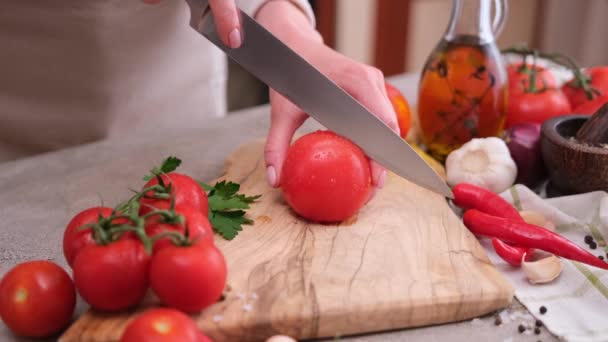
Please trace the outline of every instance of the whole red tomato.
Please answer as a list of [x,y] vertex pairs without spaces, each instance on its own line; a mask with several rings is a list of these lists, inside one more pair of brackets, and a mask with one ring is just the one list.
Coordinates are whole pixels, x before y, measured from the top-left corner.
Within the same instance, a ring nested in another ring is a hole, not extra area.
[[[112,216],[113,209],[108,207],[94,207],[82,211],[72,218],[65,229],[63,239],[63,248],[64,256],[70,267],[73,265],[73,261],[75,257],[81,249],[87,246],[95,244],[92,234],[92,229],[78,229],[86,224],[97,223],[100,216],[106,218]],[[125,223],[128,221],[124,219],[116,219],[113,223]]]
[[[505,124],[505,128],[509,128],[520,123],[537,123],[541,124],[546,120],[556,116],[567,114],[571,112],[571,108],[567,98],[560,90],[555,88],[557,83],[552,73],[548,70],[539,66],[528,65],[522,69],[520,64],[514,64],[507,67],[509,78],[509,90],[507,114]],[[536,70],[536,81],[532,84],[530,70]]]
[[353,215],[365,204],[369,197],[372,189],[369,159],[358,146],[346,139],[330,131],[317,131],[301,137],[290,147],[282,171],[282,182],[281,187],[286,201],[293,210],[304,218],[317,222],[337,222],[345,220]]
[[584,114],[591,115],[595,113],[598,109],[608,102],[608,92],[607,95],[599,96],[590,101],[585,102],[573,110],[573,114]]
[[168,306],[189,313],[199,312],[219,300],[226,285],[227,273],[227,266],[223,255],[214,245],[196,240],[191,246],[180,246],[170,245],[153,255],[150,265],[150,286],[161,302]]
[[[597,92],[594,92],[594,98],[598,96],[608,95],[608,66],[599,66],[593,67],[582,72],[590,78],[590,86]],[[562,86],[562,90],[567,97],[572,107],[573,108],[577,108],[585,103],[594,100],[588,98],[584,90],[574,78]]]
[[121,337],[120,342],[139,342],[143,341],[150,342],[165,342],[169,341],[190,342],[212,341],[202,333],[198,328],[195,322],[187,315],[177,310],[168,308],[154,308],[143,312],[135,317],[127,326]]
[[[185,227],[187,226],[190,239],[200,239],[208,242],[213,243],[213,230],[207,216],[201,213],[199,209],[186,206],[188,207],[176,207],[175,211],[179,214],[182,215],[185,220],[184,224],[175,223],[175,224],[168,223],[164,221],[162,216],[156,215],[149,218],[146,222],[145,229],[148,236],[152,237],[158,234],[171,231],[183,234],[185,233]],[[153,248],[155,254],[161,249],[166,247],[172,244],[171,238],[162,238],[155,241]]]
[[[207,195],[196,181],[187,175],[174,172],[161,175],[164,185],[172,184],[170,195],[175,198],[175,206],[191,206],[199,209],[203,214],[208,215],[208,202]],[[148,197],[143,197],[140,201],[140,214],[143,215],[155,209],[169,209],[171,201],[167,199],[147,198],[154,195],[150,192],[146,194]],[[158,179],[155,177],[146,183],[143,188],[146,188],[158,184]]]
[[119,311],[131,308],[140,302],[148,288],[148,269],[150,258],[141,242],[135,239],[126,239],[113,242],[107,245],[91,245],[81,250],[74,260],[73,271],[76,288],[81,296],[92,308],[103,311]]
[[6,274],[0,283],[0,318],[15,334],[27,337],[46,337],[56,334],[68,325],[72,318],[76,302],[76,294],[72,280],[66,272],[60,266],[48,261],[32,261],[18,264]]
[[551,71],[541,66],[529,64],[517,63],[507,65],[507,72],[509,83],[509,92],[517,91],[522,92],[530,88],[531,77],[531,73],[534,69],[536,72],[535,89],[552,88],[557,88],[557,82],[555,77]]
[[388,97],[391,102],[396,113],[400,130],[400,135],[402,138],[406,138],[411,127],[411,111],[408,102],[402,93],[398,89],[388,82],[385,82],[385,88],[386,88]]

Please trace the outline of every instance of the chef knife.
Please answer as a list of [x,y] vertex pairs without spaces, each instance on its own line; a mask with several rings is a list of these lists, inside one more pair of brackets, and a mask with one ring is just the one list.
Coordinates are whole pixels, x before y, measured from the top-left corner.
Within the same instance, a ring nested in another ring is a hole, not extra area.
[[396,174],[412,182],[449,198],[454,198],[451,190],[443,180],[403,139],[355,99],[305,60],[244,12],[239,10],[244,37],[242,45],[236,49],[229,48],[219,38],[213,16],[209,8],[207,0],[187,0],[191,10],[190,26],[214,44],[245,69],[292,102],[328,129],[353,141],[370,157]]

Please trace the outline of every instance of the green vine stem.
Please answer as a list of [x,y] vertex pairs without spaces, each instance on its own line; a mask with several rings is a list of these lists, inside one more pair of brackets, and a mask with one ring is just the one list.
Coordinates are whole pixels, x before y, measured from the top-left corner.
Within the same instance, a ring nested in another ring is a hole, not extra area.
[[[504,54],[513,54],[522,56],[524,61],[524,66],[527,57],[530,56],[540,57],[551,61],[567,68],[573,72],[575,81],[573,86],[580,88],[582,88],[585,93],[587,98],[590,100],[599,95],[599,91],[591,86],[591,81],[590,77],[584,74],[576,62],[568,56],[558,53],[548,53],[525,47],[521,47],[511,47],[500,51]],[[533,82],[531,81],[531,87]]]

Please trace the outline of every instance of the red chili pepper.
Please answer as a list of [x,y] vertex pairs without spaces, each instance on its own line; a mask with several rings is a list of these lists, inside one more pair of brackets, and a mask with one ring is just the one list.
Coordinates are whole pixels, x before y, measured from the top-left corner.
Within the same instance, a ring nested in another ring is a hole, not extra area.
[[[458,206],[464,209],[476,209],[487,214],[491,215],[524,222],[518,211],[508,202],[498,195],[491,191],[468,183],[459,183],[453,189],[454,199],[454,203]],[[534,252],[528,249],[509,245],[495,238],[491,240],[495,251],[501,258],[511,265],[516,266],[520,266],[524,254],[530,255]]]
[[492,244],[497,255],[499,256],[508,263],[513,266],[520,266],[525,254],[526,256],[526,261],[531,256],[530,252],[532,249],[510,245],[497,238],[492,238]]
[[523,221],[519,213],[511,204],[495,193],[486,189],[467,183],[460,183],[453,187],[454,200],[454,204],[463,209],[476,209],[490,215],[516,220]]
[[574,260],[600,268],[604,269],[608,269],[608,264],[598,258],[562,236],[544,228],[519,221],[492,216],[475,209],[470,209],[465,212],[463,219],[465,225],[475,234],[497,238],[505,242],[523,247],[539,249],[567,259]]

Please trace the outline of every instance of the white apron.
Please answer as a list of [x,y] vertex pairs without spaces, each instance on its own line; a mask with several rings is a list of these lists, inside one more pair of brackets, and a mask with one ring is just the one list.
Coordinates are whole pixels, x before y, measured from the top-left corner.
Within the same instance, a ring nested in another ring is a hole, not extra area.
[[[0,12],[0,162],[97,140],[135,134],[154,134],[163,130],[185,127],[203,127],[208,119],[225,115],[226,107],[226,58],[222,52],[189,28],[189,10],[184,0],[166,0],[158,5],[147,5],[138,0],[16,0],[3,2]],[[266,0],[237,0],[238,5],[251,16]],[[309,4],[303,0],[292,0],[297,5],[315,22]]]

